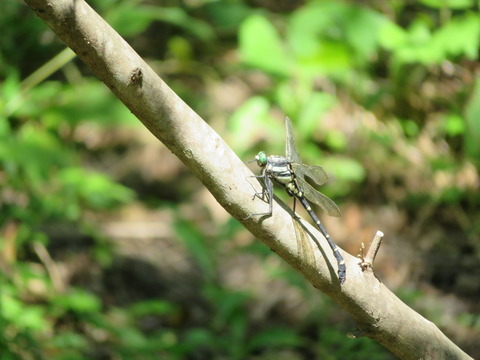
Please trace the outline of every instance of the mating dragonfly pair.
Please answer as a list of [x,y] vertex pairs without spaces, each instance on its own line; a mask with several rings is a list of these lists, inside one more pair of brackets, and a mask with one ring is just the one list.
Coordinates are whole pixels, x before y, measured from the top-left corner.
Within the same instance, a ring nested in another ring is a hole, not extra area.
[[268,157],[264,151],[259,152],[255,157],[255,160],[262,169],[262,174],[254,177],[263,179],[265,187],[262,192],[255,193],[254,197],[268,198],[269,204],[269,211],[265,213],[250,214],[245,220],[253,216],[267,216],[272,214],[273,189],[273,181],[283,186],[289,195],[299,200],[329,244],[338,263],[338,275],[340,283],[344,283],[346,276],[346,268],[344,260],[337,246],[333,241],[327,231],[311,208],[309,201],[319,205],[324,212],[331,216],[339,217],[341,214],[336,204],[330,199],[313,188],[304,178],[308,177],[318,185],[323,185],[328,179],[327,175],[321,166],[309,166],[302,163],[295,145],[292,123],[288,117],[285,118],[287,136],[286,145],[286,157],[273,155]]

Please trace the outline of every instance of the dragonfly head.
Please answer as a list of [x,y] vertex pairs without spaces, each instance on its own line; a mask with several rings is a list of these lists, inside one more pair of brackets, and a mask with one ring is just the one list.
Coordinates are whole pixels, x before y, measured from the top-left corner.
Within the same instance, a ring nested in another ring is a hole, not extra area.
[[265,167],[267,163],[267,157],[265,152],[264,151],[260,151],[255,157],[256,162],[257,161],[258,166],[263,167]]

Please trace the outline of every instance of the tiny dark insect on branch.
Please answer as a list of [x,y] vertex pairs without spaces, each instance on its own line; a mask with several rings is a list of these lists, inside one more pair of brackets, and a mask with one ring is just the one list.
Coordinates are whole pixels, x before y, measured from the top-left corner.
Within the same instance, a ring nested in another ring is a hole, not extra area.
[[141,88],[143,84],[143,73],[141,69],[137,67],[133,70],[132,71],[130,76],[129,83],[131,85],[135,85]]

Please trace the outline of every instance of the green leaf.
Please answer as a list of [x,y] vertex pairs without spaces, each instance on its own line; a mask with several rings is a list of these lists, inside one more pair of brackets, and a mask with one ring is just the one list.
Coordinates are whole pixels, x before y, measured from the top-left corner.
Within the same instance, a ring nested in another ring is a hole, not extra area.
[[262,130],[258,127],[268,117],[268,113],[270,109],[270,102],[264,97],[256,96],[250,98],[237,109],[231,117],[229,124],[231,136],[229,142],[234,149],[240,153],[244,152],[249,149],[261,138]]
[[348,139],[346,135],[342,132],[333,130],[335,131],[329,131],[327,134],[325,141],[328,146],[332,149],[336,151],[340,151],[345,149],[346,148],[348,143]]
[[360,163],[353,159],[344,157],[336,157],[334,158],[326,158],[323,165],[330,172],[334,174],[334,177],[340,180],[349,181],[360,182],[364,179],[366,174],[364,167]]
[[70,127],[82,123],[89,120],[97,126],[109,127],[121,125],[134,126],[140,126],[139,122],[131,112],[120,102],[111,93],[104,85],[93,79],[87,79],[73,86],[71,85],[64,85],[57,81],[48,81],[41,84],[30,90],[22,104],[15,112],[15,115],[27,118],[39,118],[47,128],[56,130],[60,127],[65,126]]
[[187,329],[186,329],[182,343],[190,349],[195,349],[207,347],[214,347],[218,343],[218,339],[216,335],[212,331],[207,328],[198,328],[192,327]]
[[444,54],[444,56],[458,56],[463,55],[472,60],[477,58],[480,39],[480,15],[469,13],[464,16],[459,16],[453,19],[434,34],[432,41],[432,46],[436,47],[440,53]]
[[131,305],[129,309],[131,313],[135,316],[158,315],[172,314],[177,310],[176,306],[172,303],[167,301],[156,299],[158,300],[147,300],[135,303]]
[[420,0],[421,3],[427,6],[438,9],[448,8],[453,9],[466,9],[470,8],[474,5],[474,1],[472,0]]
[[145,349],[148,345],[148,338],[138,329],[131,327],[125,327],[118,329],[117,335],[121,344],[130,351],[134,351],[135,350],[140,352]]
[[300,139],[310,138],[321,121],[322,116],[337,103],[337,101],[334,95],[322,92],[314,92],[299,114],[297,129],[297,133]]
[[277,83],[275,91],[275,99],[283,111],[287,114],[296,114],[298,110],[299,106],[299,101],[302,99],[299,99],[297,92],[295,88],[296,84],[292,84],[292,82],[288,80]]
[[401,48],[407,44],[408,40],[408,33],[402,28],[398,25],[392,22],[387,22],[380,32],[379,40],[382,46],[388,50],[394,51]]
[[152,12],[136,3],[130,2],[123,2],[111,7],[110,10],[105,17],[111,26],[115,28],[123,36],[134,36],[139,34],[145,30],[150,25],[154,19]]
[[328,1],[324,2],[313,2],[301,7],[293,13],[290,19],[287,36],[290,45],[295,55],[300,59],[313,58],[317,56],[321,50],[322,45],[320,39],[322,38],[321,34],[328,28],[333,26],[335,14],[340,6],[345,6],[339,3],[332,6],[331,2]]
[[299,70],[312,76],[318,76],[318,74],[331,74],[340,75],[354,64],[358,65],[364,63],[372,56],[379,46],[379,32],[385,21],[383,16],[366,8],[334,1],[309,2],[295,11],[291,17],[287,34],[288,42],[297,60],[297,66]]
[[70,197],[75,203],[82,202],[88,206],[95,209],[110,208],[123,203],[127,203],[133,199],[134,195],[133,191],[123,185],[113,182],[106,174],[90,173],[79,167],[69,167],[59,171],[58,178],[66,197]]
[[215,304],[215,312],[214,316],[211,320],[212,327],[217,329],[222,328],[230,324],[230,323],[234,318],[243,317],[245,316],[244,311],[244,305],[249,297],[246,293],[231,291],[215,285],[206,287],[205,294],[212,304]]
[[53,301],[54,305],[68,311],[72,311],[78,313],[98,313],[101,309],[101,304],[100,299],[96,296],[86,291],[79,289],[73,289],[67,293],[56,296]]
[[9,294],[5,293],[0,294],[0,319],[2,318],[7,320],[13,324],[19,329],[24,329],[41,330],[46,331],[48,327],[48,324],[45,318],[45,311],[44,307],[33,305],[29,305],[25,304]]
[[173,57],[181,62],[185,62],[191,60],[193,51],[191,44],[188,40],[183,37],[179,36],[172,36],[168,41],[167,45],[169,54]]
[[360,55],[360,60],[367,60],[378,50],[380,36],[380,32],[386,23],[386,18],[378,13],[372,11],[365,7],[355,6],[351,6],[344,12],[343,17],[345,20],[345,32],[348,42],[354,49],[356,54]]
[[382,46],[389,50],[393,51],[394,57],[401,63],[411,63],[418,62],[424,64],[431,64],[440,63],[449,57],[464,56],[470,59],[476,59],[480,41],[480,18],[477,14],[471,13],[455,17],[443,26],[437,30],[432,32],[428,23],[422,18],[417,18],[406,32],[395,24],[389,23],[382,30],[381,42]]
[[342,14],[349,6],[336,2],[326,1],[324,2],[313,2],[295,11],[290,20],[287,36],[289,45],[296,59],[295,70],[311,78],[323,74],[341,74],[352,65],[352,55],[345,37],[345,23],[342,19]]
[[126,36],[134,36],[142,32],[154,21],[159,21],[171,24],[179,27],[194,36],[204,41],[208,41],[213,39],[215,35],[213,29],[208,23],[190,16],[185,10],[180,7],[142,6],[135,3],[127,2],[123,4],[115,4],[112,11],[108,14],[107,18],[110,24],[120,31],[121,35]]
[[211,279],[215,274],[215,267],[214,260],[211,255],[211,251],[208,247],[205,240],[205,236],[197,229],[193,223],[182,219],[183,218],[178,217],[173,225],[177,236],[188,249],[193,258],[195,259],[202,272]]
[[251,9],[243,2],[221,1],[208,1],[203,8],[207,15],[209,22],[218,27],[224,31],[228,30],[232,31],[236,31],[237,27],[239,27],[242,21],[251,13]]
[[57,138],[43,129],[38,127],[34,124],[27,124],[17,133],[0,142],[0,162],[6,171],[12,181],[17,177],[21,177],[21,184],[27,183],[33,188],[40,188],[51,174],[51,170],[63,165],[72,160],[73,154],[60,143]]
[[0,112],[2,113],[6,112],[7,114],[13,109],[15,109],[25,104],[21,96],[19,96],[21,92],[20,87],[19,75],[16,70],[10,70],[8,74],[1,84],[0,89]]
[[437,200],[441,203],[448,204],[456,205],[454,204],[459,204],[461,201],[465,196],[465,192],[462,190],[454,186],[451,186],[444,189],[443,188],[440,194],[439,195],[439,199]]
[[[71,352],[69,359],[76,359],[75,355],[77,350],[83,350],[88,349],[89,344],[87,340],[83,334],[81,334],[69,331],[65,331],[67,332],[58,333],[53,337],[48,345],[57,347],[61,349],[65,349]],[[81,358],[80,355],[77,355],[79,360]]]
[[400,120],[400,125],[401,125],[404,132],[408,137],[412,137],[416,136],[419,132],[420,130],[418,124],[414,121],[410,119],[402,119],[404,120]]
[[455,136],[460,135],[465,133],[466,126],[464,118],[456,114],[449,114],[445,117],[444,122],[444,126],[446,134],[450,136]]
[[254,15],[247,18],[240,27],[239,34],[240,52],[245,63],[271,73],[285,76],[289,74],[291,68],[287,53],[284,48],[279,35],[277,31],[267,18],[259,15]]
[[280,346],[283,347],[293,347],[300,346],[305,343],[302,337],[297,332],[297,330],[284,327],[275,327],[260,332],[256,334],[249,345],[252,349],[276,347]]

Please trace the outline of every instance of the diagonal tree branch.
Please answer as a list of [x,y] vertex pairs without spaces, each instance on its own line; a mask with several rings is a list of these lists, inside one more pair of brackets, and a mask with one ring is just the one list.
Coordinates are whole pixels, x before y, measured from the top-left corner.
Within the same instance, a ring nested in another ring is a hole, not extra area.
[[[308,230],[314,253],[313,261],[302,253],[297,244],[294,222],[291,210],[275,201],[272,217],[242,221],[249,214],[265,211],[254,207],[267,205],[251,201],[251,187],[245,178],[252,174],[222,139],[164,83],[161,79],[109,25],[82,0],[24,0],[35,12],[92,70],[160,141],[164,143],[203,183],[223,207],[252,233],[302,274],[310,282],[332,298],[356,319],[359,329],[357,333],[375,339],[402,359],[472,359],[454,344],[432,323],[405,305],[376,278],[371,270],[363,271],[356,258],[342,251],[347,267],[347,281],[340,287],[336,274],[336,263],[325,239],[308,223],[302,222],[302,226]],[[322,250],[318,249],[313,241],[318,241]]]

